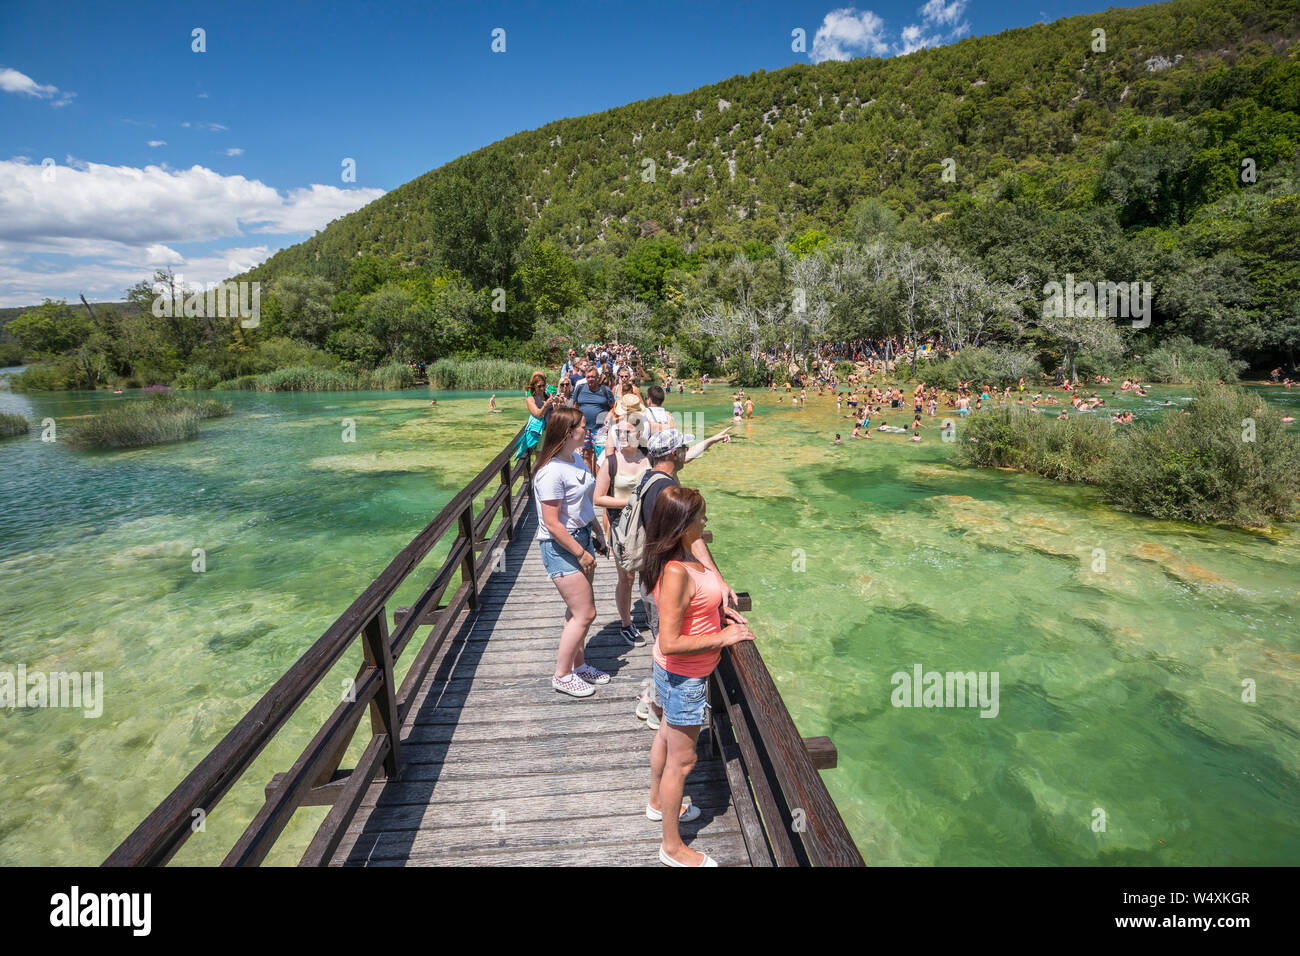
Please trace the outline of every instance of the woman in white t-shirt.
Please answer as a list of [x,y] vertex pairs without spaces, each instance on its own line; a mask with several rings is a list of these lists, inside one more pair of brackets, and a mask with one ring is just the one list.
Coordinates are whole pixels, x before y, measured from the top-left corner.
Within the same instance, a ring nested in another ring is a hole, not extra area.
[[592,581],[596,567],[595,552],[608,553],[602,532],[595,518],[594,503],[595,479],[579,455],[586,437],[585,416],[576,408],[554,408],[547,425],[533,475],[533,488],[539,516],[538,541],[543,564],[567,606],[566,622],[560,640],[552,686],[556,691],[578,697],[592,696],[595,684],[607,684],[611,676],[585,663],[583,647],[589,629],[596,615]]

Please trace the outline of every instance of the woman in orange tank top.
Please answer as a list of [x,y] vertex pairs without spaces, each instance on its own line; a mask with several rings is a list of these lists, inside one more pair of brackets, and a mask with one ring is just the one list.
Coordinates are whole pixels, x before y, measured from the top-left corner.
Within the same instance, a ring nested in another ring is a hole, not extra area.
[[[696,742],[704,722],[708,679],[718,662],[722,648],[754,638],[744,618],[725,604],[726,588],[719,574],[696,560],[690,550],[706,525],[705,503],[698,490],[672,486],[660,492],[646,529],[645,563],[642,573],[645,586],[653,592],[661,623],[653,650],[655,687],[664,713],[651,752],[651,790],[646,812],[649,819],[663,821],[663,838],[658,857],[669,866],[717,866],[709,856],[689,848],[682,842],[677,823],[696,819],[700,814],[698,806],[682,806],[684,783],[696,761]],[[661,812],[663,807],[678,809],[678,814]]]

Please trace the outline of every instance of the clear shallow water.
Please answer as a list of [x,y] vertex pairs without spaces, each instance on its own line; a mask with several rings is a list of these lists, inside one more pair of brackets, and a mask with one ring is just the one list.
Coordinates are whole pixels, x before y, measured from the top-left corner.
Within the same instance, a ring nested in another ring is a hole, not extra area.
[[[958,469],[932,426],[918,445],[894,435],[832,447],[832,433],[852,431],[825,397],[798,411],[762,392],[754,421],[686,469],[682,480],[705,491],[718,560],[734,587],[752,593],[759,644],[802,733],[834,738],[841,765],[823,775],[867,861],[877,864],[1294,864],[1300,861],[1297,788],[1300,767],[1300,658],[1296,622],[1300,551],[1294,526],[1269,536],[1150,521],[1109,510],[1089,490],[1002,471]],[[400,393],[222,394],[236,414],[204,424],[198,441],[130,452],[78,453],[31,436],[0,442],[0,669],[104,671],[108,694],[102,718],[52,709],[0,710],[0,863],[98,863],[183,777],[415,534],[520,427],[523,399],[498,393],[504,415],[486,415],[486,394],[440,394],[436,409],[419,390]],[[261,802],[261,786],[297,756],[360,661],[351,655],[178,856],[178,862],[217,862]],[[974,709],[893,708],[891,674],[924,670],[1000,672],[999,716],[983,720]],[[0,391],[0,410],[55,418],[60,429],[117,397],[101,393],[23,396]],[[705,397],[673,396],[668,407],[701,414],[707,434],[728,423],[730,393],[718,387]],[[325,809],[302,810],[271,862],[294,863]],[[1147,415],[1180,390],[1155,389],[1148,399],[1115,401]],[[1269,388],[1269,399],[1294,408],[1300,396]],[[1241,702],[1243,678],[1257,681],[1257,703]],[[356,443],[342,442],[342,418],[356,420]],[[205,548],[207,571],[192,571],[192,548]],[[1106,832],[1093,832],[1094,808],[1106,811]],[[1105,572],[1092,571],[1097,547],[1105,551]],[[418,579],[395,602],[413,600]]]

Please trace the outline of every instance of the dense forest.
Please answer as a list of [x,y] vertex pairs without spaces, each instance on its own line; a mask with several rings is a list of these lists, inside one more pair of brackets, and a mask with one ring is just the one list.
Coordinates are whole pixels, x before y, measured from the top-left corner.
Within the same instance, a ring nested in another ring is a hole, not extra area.
[[[1022,349],[1042,362],[1120,369],[1185,342],[1225,378],[1237,367],[1295,366],[1300,331],[1300,11],[1289,0],[1175,0],[1164,4],[1084,15],[897,57],[790,66],[551,124],[495,142],[405,184],[239,277],[263,283],[261,325],[151,317],[151,278],[129,292],[133,315],[97,308],[98,319],[53,301],[10,322],[7,330],[27,357],[61,356],[25,382],[30,387],[162,381],[197,387],[293,365],[340,367],[351,374],[393,362],[479,356],[544,361],[561,342],[612,337],[671,348],[686,368],[711,368],[720,354],[745,379],[770,351],[818,339],[937,337],[954,346]],[[1088,281],[1151,283],[1149,327],[1084,316],[1047,319],[1042,288],[1069,275]]]

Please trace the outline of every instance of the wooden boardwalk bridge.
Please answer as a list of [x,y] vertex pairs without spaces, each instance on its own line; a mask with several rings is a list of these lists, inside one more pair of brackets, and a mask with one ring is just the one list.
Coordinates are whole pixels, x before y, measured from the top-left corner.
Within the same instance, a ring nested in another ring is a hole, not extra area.
[[[537,523],[531,488],[532,453],[511,465],[512,441],[403,551],[210,753],[104,862],[106,866],[164,865],[190,837],[194,809],[210,813],[354,642],[360,639],[364,658],[349,699],[341,701],[293,766],[266,784],[266,800],[222,865],[260,865],[297,809],[311,804],[331,807],[300,862],[310,866],[494,865],[656,865],[661,826],[645,818],[652,733],[633,713],[642,682],[651,676],[651,647],[629,648],[618,634],[613,563],[601,560],[595,577],[597,617],[586,646],[586,659],[612,676],[590,699],[556,694],[549,683],[566,606],[544,571],[534,541]],[[700,736],[699,759],[684,791],[703,812],[681,828],[684,840],[725,865],[791,866],[864,864],[817,771],[834,765],[834,749],[825,738],[801,739],[753,643],[726,649],[710,683],[710,722]],[[450,551],[412,607],[395,609],[391,634],[387,608],[398,588],[453,528]],[[339,768],[365,714],[369,713],[369,742],[354,768]],[[419,648],[401,686],[394,681],[393,663],[408,647]],[[459,586],[443,604],[455,577]],[[492,492],[475,511],[479,494]]]

